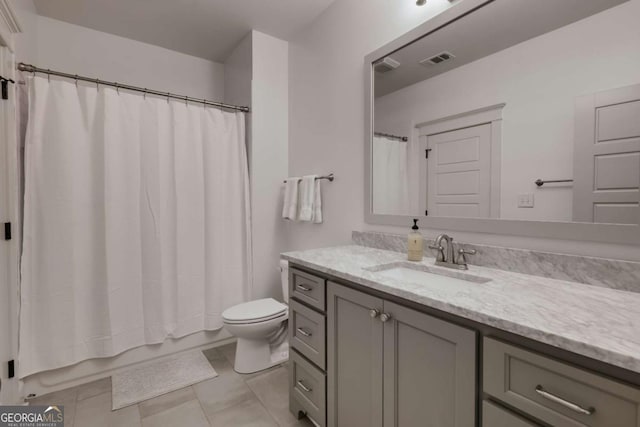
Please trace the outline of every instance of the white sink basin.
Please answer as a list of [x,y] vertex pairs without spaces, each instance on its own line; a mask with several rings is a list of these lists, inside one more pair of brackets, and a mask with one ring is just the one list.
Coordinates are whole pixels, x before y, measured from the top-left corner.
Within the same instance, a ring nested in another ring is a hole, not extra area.
[[400,263],[385,265],[375,267],[367,270],[378,273],[378,275],[406,282],[439,286],[439,285],[446,286],[474,283],[478,284],[488,282],[492,279],[490,279],[460,271],[453,270],[449,271],[441,269],[432,268],[420,264]]

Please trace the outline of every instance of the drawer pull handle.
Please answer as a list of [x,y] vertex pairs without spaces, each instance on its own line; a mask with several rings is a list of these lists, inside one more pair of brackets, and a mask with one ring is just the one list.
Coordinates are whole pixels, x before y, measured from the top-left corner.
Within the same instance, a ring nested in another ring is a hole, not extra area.
[[535,390],[538,394],[544,398],[559,404],[580,414],[587,415],[591,415],[595,412],[595,408],[591,407],[586,409],[578,405],[568,401],[545,390],[541,385],[537,385]]
[[298,285],[297,288],[301,290],[301,291],[308,292],[312,291],[313,289],[314,288],[309,288],[302,285]]
[[385,323],[390,320],[391,320],[391,315],[387,313],[382,313],[380,316],[380,320],[384,323]]
[[297,382],[298,386],[304,390],[306,392],[312,392],[313,389],[309,387],[306,386],[302,381],[303,380],[298,380]]
[[377,309],[370,309],[369,312],[370,317],[375,319],[377,317],[380,315],[380,311]]
[[304,336],[307,337],[311,337],[312,335],[312,333],[307,331],[302,328],[297,328],[297,332],[298,332]]

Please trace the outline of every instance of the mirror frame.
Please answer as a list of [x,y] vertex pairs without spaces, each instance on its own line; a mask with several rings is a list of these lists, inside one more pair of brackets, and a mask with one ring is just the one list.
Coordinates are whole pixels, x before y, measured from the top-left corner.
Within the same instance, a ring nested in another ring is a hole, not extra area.
[[621,244],[640,246],[640,225],[542,221],[480,218],[459,218],[443,217],[375,214],[372,210],[372,146],[374,111],[374,74],[372,63],[453,22],[497,0],[466,0],[458,3],[401,36],[369,54],[364,58],[365,106],[365,148],[365,201],[364,210],[365,222],[369,224],[409,227],[412,218],[419,218],[421,227],[426,229],[447,230],[517,236]]

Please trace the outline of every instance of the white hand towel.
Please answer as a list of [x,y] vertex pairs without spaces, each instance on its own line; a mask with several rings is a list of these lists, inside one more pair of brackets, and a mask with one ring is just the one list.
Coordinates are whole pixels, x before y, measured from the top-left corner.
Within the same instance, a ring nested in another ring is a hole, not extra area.
[[315,189],[316,179],[317,175],[307,175],[302,177],[302,180],[300,184],[300,207],[298,218],[301,221],[313,221],[314,215]]
[[284,219],[295,220],[297,219],[298,201],[298,190],[300,178],[298,177],[291,177],[285,180],[284,198],[282,216]]
[[323,223],[322,212],[321,189],[321,180],[317,179],[315,181],[315,191],[314,189],[315,197],[313,209],[313,223]]

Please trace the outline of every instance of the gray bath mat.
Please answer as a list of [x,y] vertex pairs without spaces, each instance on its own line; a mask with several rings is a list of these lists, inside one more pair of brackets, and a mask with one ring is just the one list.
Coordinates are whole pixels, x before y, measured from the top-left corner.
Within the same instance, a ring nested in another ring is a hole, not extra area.
[[112,409],[115,410],[195,384],[205,380],[213,378],[218,375],[212,367],[207,359],[201,351],[190,351],[169,357],[140,366],[136,366],[120,371],[112,376]]

